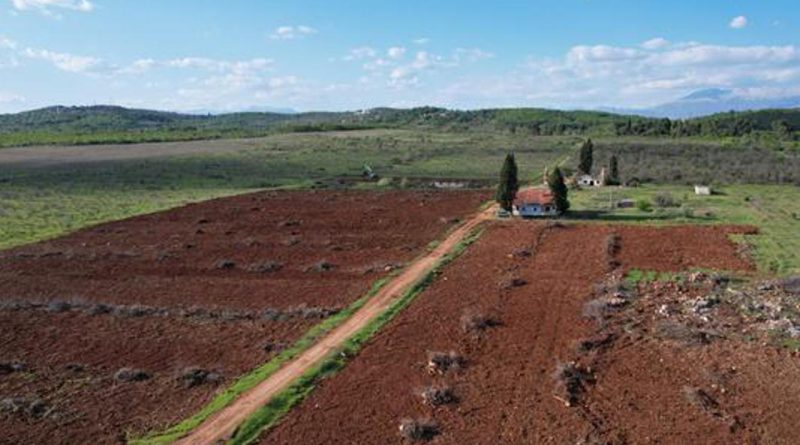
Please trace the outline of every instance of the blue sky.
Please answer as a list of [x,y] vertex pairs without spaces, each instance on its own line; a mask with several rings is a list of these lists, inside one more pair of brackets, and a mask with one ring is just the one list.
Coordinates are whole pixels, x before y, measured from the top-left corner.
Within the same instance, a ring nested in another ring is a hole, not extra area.
[[746,97],[778,97],[800,95],[800,7],[795,0],[544,0],[538,1],[408,0],[400,1],[112,0],[0,0],[0,113],[53,105],[111,104],[183,111],[227,111],[267,107],[306,110],[335,110],[390,106],[432,105],[459,108],[530,106],[561,108],[644,107],[672,100],[698,89],[714,87],[728,88]]

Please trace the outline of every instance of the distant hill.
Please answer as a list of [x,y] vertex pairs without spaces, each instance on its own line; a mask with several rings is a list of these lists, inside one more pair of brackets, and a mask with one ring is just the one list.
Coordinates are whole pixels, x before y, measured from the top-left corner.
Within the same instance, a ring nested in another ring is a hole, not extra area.
[[[439,131],[497,131],[535,135],[636,136],[740,136],[755,131],[772,131],[779,126],[784,137],[800,130],[800,109],[767,110],[750,112],[723,113],[682,121],[596,111],[568,111],[532,108],[487,109],[481,110],[454,110],[432,107],[405,109],[382,108],[343,112],[308,112],[300,113],[244,112],[215,115],[211,114],[187,114],[100,105],[71,107],[57,106],[13,114],[0,115],[0,146],[55,144],[123,143],[249,137],[279,132],[295,132],[391,128],[424,129]],[[727,92],[710,90],[687,96],[690,101],[716,100]]]
[[705,116],[730,111],[751,111],[767,109],[790,109],[800,107],[800,96],[756,99],[736,95],[732,90],[713,88],[696,91],[675,101],[649,108],[635,109],[618,109],[608,108],[603,110],[628,114],[634,114],[647,117],[667,117],[673,119],[682,119]]

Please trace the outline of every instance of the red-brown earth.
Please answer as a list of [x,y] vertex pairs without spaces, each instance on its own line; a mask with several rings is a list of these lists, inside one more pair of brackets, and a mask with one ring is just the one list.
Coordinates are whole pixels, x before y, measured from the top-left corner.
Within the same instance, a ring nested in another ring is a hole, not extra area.
[[[793,401],[800,399],[800,371],[792,354],[770,346],[724,337],[701,345],[679,344],[653,336],[646,316],[659,308],[639,306],[635,300],[616,316],[633,317],[617,321],[615,330],[583,316],[585,303],[593,298],[599,284],[610,278],[612,259],[617,272],[635,268],[677,272],[694,268],[748,271],[753,267],[737,255],[737,248],[726,236],[738,229],[729,227],[684,227],[560,226],[556,224],[503,222],[491,225],[476,244],[443,271],[436,281],[368,343],[341,373],[321,382],[307,398],[261,438],[261,444],[380,444],[406,443],[398,428],[403,418],[432,420],[439,428],[430,443],[632,444],[647,443],[673,444],[792,443],[798,410]],[[581,382],[572,406],[567,406],[555,372],[559,366],[574,361],[591,364]],[[456,352],[466,361],[460,369],[433,376],[425,367],[430,351]],[[424,404],[419,392],[430,385],[450,386],[458,401],[437,407]],[[495,321],[497,325],[466,333],[460,319],[468,314],[481,314]],[[607,243],[612,232],[619,235],[620,251],[611,253]],[[585,341],[604,333],[614,336],[589,348]],[[711,408],[703,408],[697,394],[707,394]]]
[[[56,239],[0,252],[0,429],[1,444],[34,443],[40,444],[124,443],[126,436],[160,429],[188,417],[237,377],[269,359],[281,346],[290,344],[327,315],[352,303],[390,270],[414,258],[457,221],[476,211],[488,194],[481,192],[392,192],[316,191],[308,192],[265,192],[211,201],[97,226]],[[187,388],[179,378],[191,366],[220,374],[222,379]],[[120,368],[142,369],[151,377],[131,383],[114,378]],[[278,271],[250,271],[251,265],[280,263]],[[10,369],[18,362],[26,365],[21,369]]]

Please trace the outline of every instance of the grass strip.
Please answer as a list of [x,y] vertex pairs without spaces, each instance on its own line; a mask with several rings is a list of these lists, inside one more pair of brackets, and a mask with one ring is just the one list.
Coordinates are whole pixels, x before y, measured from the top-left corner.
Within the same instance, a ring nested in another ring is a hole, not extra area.
[[338,326],[359,309],[385,285],[395,274],[393,274],[375,282],[368,293],[343,310],[314,326],[290,347],[280,353],[272,359],[249,373],[241,377],[190,418],[186,419],[164,431],[149,434],[140,438],[128,439],[128,445],[166,445],[180,438],[198,426],[210,416],[227,406],[241,394],[251,389],[269,377],[290,360],[301,354],[316,342],[318,338],[329,332]]
[[445,256],[421,279],[411,288],[391,304],[389,308],[373,320],[344,343],[342,347],[335,351],[277,395],[240,425],[228,443],[230,445],[248,445],[258,438],[261,432],[271,427],[285,414],[308,395],[322,379],[331,377],[346,366],[348,359],[353,358],[367,341],[413,301],[413,299],[432,283],[443,267],[460,255],[471,244],[479,238],[483,230],[476,230],[458,244],[450,253]]

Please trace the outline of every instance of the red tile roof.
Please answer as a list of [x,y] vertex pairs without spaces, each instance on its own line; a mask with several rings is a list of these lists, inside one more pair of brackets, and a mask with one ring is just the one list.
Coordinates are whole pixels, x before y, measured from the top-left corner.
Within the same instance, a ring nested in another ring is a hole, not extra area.
[[526,188],[518,191],[514,201],[514,205],[532,204],[534,203],[544,205],[553,204],[553,195],[549,189],[541,188]]

